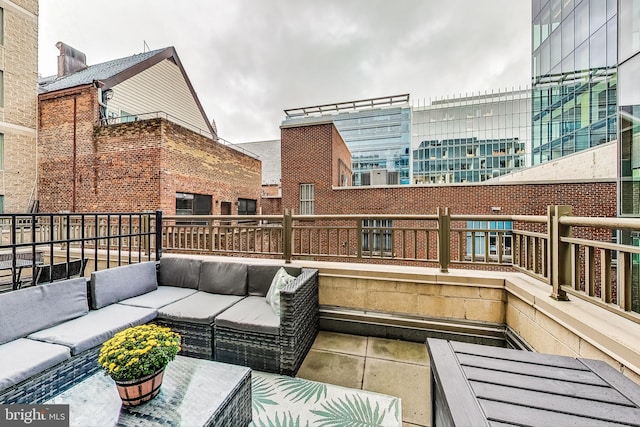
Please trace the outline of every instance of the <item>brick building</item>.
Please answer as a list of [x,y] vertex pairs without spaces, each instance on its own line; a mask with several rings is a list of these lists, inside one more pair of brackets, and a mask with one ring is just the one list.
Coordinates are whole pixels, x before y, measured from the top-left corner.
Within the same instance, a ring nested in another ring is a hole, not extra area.
[[[356,187],[344,185],[340,178],[345,164],[350,164],[350,156],[343,141],[332,122],[322,124],[281,126],[282,154],[282,198],[281,209],[291,209],[296,213],[301,213],[301,205],[307,206],[313,204],[313,214],[435,214],[438,207],[449,207],[452,214],[488,215],[498,213],[505,215],[545,215],[548,205],[572,205],[574,215],[601,217],[616,217],[616,177],[562,182],[525,182],[434,185]],[[300,193],[303,186],[307,192],[305,197]],[[313,187],[311,199],[308,192]]]
[[39,141],[41,155],[39,165],[39,198],[41,211],[104,212],[138,211],[161,209],[166,214],[232,214],[256,212],[259,208],[261,187],[261,164],[259,160],[218,142],[216,132],[203,110],[174,49],[167,48],[87,67],[83,54],[59,42],[60,51],[58,76],[41,79],[39,99]]
[[34,202],[36,189],[37,135],[36,125],[37,121],[37,99],[35,89],[37,85],[38,29],[38,0],[5,0],[0,3],[0,21],[3,25],[0,29],[0,52],[2,59],[0,68],[0,213],[23,213],[31,209]]

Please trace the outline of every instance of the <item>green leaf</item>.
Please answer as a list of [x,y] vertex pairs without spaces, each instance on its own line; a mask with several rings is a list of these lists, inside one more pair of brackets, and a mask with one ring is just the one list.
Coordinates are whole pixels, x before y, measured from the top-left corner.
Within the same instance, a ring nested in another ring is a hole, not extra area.
[[277,385],[283,390],[288,398],[292,396],[291,401],[294,402],[304,401],[305,404],[314,399],[314,403],[316,403],[327,396],[327,385],[325,384],[298,378],[280,377],[276,379]]
[[300,418],[299,414],[295,419],[289,410],[287,413],[282,413],[282,419],[280,419],[278,413],[276,413],[274,418],[267,417],[266,419],[260,419],[253,421],[253,426],[257,427],[309,427],[308,421],[304,426],[300,425]]
[[369,398],[364,399],[357,395],[347,396],[343,398],[339,398],[322,403],[321,406],[324,410],[312,410],[311,412],[320,417],[318,426],[322,427],[326,426],[339,427],[361,427],[380,426],[383,421],[386,414],[385,410],[380,411],[379,404],[375,403],[375,409],[372,408]]
[[258,413],[266,410],[265,406],[273,405],[277,405],[277,402],[271,399],[269,399],[275,395],[275,388],[263,377],[252,375],[252,410]]
[[400,399],[398,398],[392,400],[387,408],[390,413],[392,409],[396,419],[400,419],[401,418],[400,409]]

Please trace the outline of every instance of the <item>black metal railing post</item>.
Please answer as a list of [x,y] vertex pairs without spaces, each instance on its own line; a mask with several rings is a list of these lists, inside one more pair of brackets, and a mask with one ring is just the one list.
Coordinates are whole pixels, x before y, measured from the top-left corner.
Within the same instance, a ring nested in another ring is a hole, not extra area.
[[155,217],[155,254],[156,260],[160,260],[162,253],[162,232],[163,228],[162,217],[162,210],[156,210]]

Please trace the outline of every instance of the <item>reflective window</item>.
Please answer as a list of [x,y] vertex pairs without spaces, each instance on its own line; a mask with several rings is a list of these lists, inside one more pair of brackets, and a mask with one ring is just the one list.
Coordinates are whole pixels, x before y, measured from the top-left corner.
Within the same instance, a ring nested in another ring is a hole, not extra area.
[[541,38],[541,43],[546,40],[550,33],[549,29],[550,13],[550,5],[548,4],[544,6],[540,16]]
[[590,41],[590,68],[605,68],[607,61],[607,54],[606,47],[607,49],[606,29],[608,29],[604,26],[591,36]]
[[574,1],[572,0],[562,0],[562,14],[563,18],[567,16],[568,16],[568,14],[572,12],[574,5]]
[[540,63],[540,75],[547,75],[550,70],[550,44],[548,40],[543,43],[541,48]]
[[620,62],[624,61],[640,50],[640,0],[620,0],[620,9],[618,14],[620,19],[619,38],[619,46]]
[[575,23],[575,44],[578,45],[585,41],[589,36],[589,1],[583,1],[576,7],[574,16],[575,18],[574,25]]
[[561,35],[560,28],[552,33],[551,40],[551,54],[550,63],[552,68],[559,64],[562,58],[561,51]]
[[613,67],[617,65],[617,19],[613,18],[608,21],[606,29],[607,31],[607,60],[606,62],[608,67]]
[[606,21],[607,9],[607,0],[590,0],[590,33],[593,33],[603,25],[604,25]]
[[640,86],[638,83],[638,75],[640,75],[640,55],[633,58],[620,65],[618,69],[618,81],[619,85],[618,98],[619,105],[640,105]]
[[[564,58],[574,50],[574,17],[573,12],[567,16],[562,25],[562,57]],[[564,66],[563,69],[564,72]]]
[[579,71],[586,70],[588,69],[590,64],[589,59],[589,41],[587,40],[575,50],[575,69]]
[[562,0],[551,0],[550,5],[551,3],[551,21],[550,26],[551,24],[550,30],[553,31],[560,26],[560,23],[562,19],[561,8],[562,4]]

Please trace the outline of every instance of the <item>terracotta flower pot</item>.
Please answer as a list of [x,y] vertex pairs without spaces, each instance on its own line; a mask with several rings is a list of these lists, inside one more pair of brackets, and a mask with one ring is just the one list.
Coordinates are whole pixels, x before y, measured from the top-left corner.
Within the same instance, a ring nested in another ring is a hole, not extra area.
[[124,406],[136,406],[149,401],[158,395],[163,378],[164,368],[162,368],[154,373],[135,380],[115,380],[119,395]]

